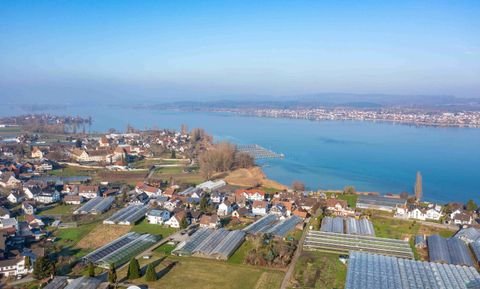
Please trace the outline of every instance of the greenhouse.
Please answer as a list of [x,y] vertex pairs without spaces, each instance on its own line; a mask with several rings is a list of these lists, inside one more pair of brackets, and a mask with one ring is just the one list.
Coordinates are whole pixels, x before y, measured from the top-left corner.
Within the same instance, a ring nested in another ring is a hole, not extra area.
[[427,238],[427,242],[429,255],[429,259],[431,262],[435,262],[451,264],[473,266],[474,262],[472,258],[467,245],[461,240],[457,238],[451,238],[447,239],[443,238],[438,235],[432,235]]
[[104,198],[99,196],[94,198],[90,200],[78,209],[74,211],[74,214],[100,214],[108,210],[111,206],[115,199],[113,196],[108,197]]
[[148,234],[140,234],[131,232],[90,253],[82,259],[86,262],[91,262],[102,268],[109,268],[109,265],[113,263],[117,266],[125,263],[133,257],[144,251],[156,243],[160,239],[156,236]]
[[238,230],[234,231],[230,231],[223,229],[214,230],[214,229],[201,228],[190,237],[190,239],[179,244],[176,249],[172,251],[172,254],[183,256],[190,256],[190,255],[202,257],[226,260],[230,257],[243,242],[245,238],[245,232]]
[[349,218],[334,217],[336,218],[328,217],[324,217],[322,221],[321,227],[320,231],[325,232],[341,233],[357,235],[363,235],[374,236],[375,233],[373,225],[370,220],[364,218],[359,220],[351,217]]
[[362,252],[352,251],[349,258],[347,276],[345,289],[384,288],[396,289],[451,288],[467,289],[468,288],[480,288],[480,274],[472,267],[435,263],[409,260],[405,259]]
[[249,234],[267,233],[275,235],[275,236],[284,237],[288,234],[287,233],[294,229],[296,225],[303,222],[303,219],[296,216],[292,216],[288,218],[282,220],[279,216],[272,214],[268,214],[258,220],[252,224],[243,229],[243,231]]
[[139,221],[140,219],[144,217],[148,210],[148,206],[144,205],[130,205],[120,210],[114,214],[109,218],[103,221],[104,224],[113,224],[128,225],[132,225]]
[[408,241],[399,240],[358,235],[344,234],[335,233],[310,230],[304,242],[304,249],[309,250],[319,250],[345,254],[352,250],[362,251],[413,259],[413,253]]

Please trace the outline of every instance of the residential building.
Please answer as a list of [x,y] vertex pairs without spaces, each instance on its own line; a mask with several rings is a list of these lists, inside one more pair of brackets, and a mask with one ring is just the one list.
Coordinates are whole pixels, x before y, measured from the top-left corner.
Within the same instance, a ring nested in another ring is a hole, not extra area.
[[153,224],[157,224],[162,225],[170,219],[170,213],[168,210],[164,210],[152,209],[154,210],[150,210],[146,215],[146,216],[148,223]]
[[217,213],[220,216],[226,216],[231,214],[233,210],[231,202],[229,200],[225,200],[218,206]]
[[263,201],[265,198],[265,192],[261,190],[255,189],[250,189],[246,190],[242,189],[240,189],[235,192],[235,193],[237,197],[243,197],[248,200],[251,201]]
[[262,216],[267,214],[268,212],[268,202],[264,201],[260,201],[256,200],[258,201],[253,201],[252,208],[252,212],[254,215],[258,215]]

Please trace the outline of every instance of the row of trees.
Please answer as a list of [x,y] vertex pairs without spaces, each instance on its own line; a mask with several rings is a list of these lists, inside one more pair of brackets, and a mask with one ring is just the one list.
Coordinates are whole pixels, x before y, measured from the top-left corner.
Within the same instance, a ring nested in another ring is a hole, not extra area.
[[251,156],[246,153],[240,152],[237,150],[236,146],[230,143],[226,142],[222,142],[214,145],[209,149],[205,151],[200,154],[199,159],[200,170],[202,174],[205,178],[209,179],[216,173],[226,172],[233,169],[242,168],[248,168],[254,166],[254,160]]
[[[139,264],[137,259],[133,257],[130,261],[128,270],[127,275],[127,279],[132,280],[140,278],[142,276]],[[157,274],[153,263],[147,264],[147,268],[145,274],[145,280],[148,282],[152,282],[157,280]]]

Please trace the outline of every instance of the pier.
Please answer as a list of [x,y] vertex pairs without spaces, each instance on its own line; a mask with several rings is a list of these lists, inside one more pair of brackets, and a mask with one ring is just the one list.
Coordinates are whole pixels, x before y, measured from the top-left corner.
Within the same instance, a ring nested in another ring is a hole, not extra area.
[[250,144],[252,145],[239,145],[238,144],[237,149],[241,152],[247,153],[255,159],[280,159],[284,158],[284,154],[279,154],[255,144]]

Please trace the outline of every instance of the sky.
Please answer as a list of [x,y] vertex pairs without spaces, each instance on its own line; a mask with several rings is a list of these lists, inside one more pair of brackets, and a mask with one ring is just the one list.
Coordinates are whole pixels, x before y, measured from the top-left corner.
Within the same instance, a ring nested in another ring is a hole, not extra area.
[[238,98],[262,96],[290,96],[328,92],[448,95],[460,97],[480,97],[480,1],[177,1],[14,1],[0,1],[0,97],[10,102],[40,101],[47,102],[76,99],[123,101],[147,99],[152,100],[207,100],[211,98]]

